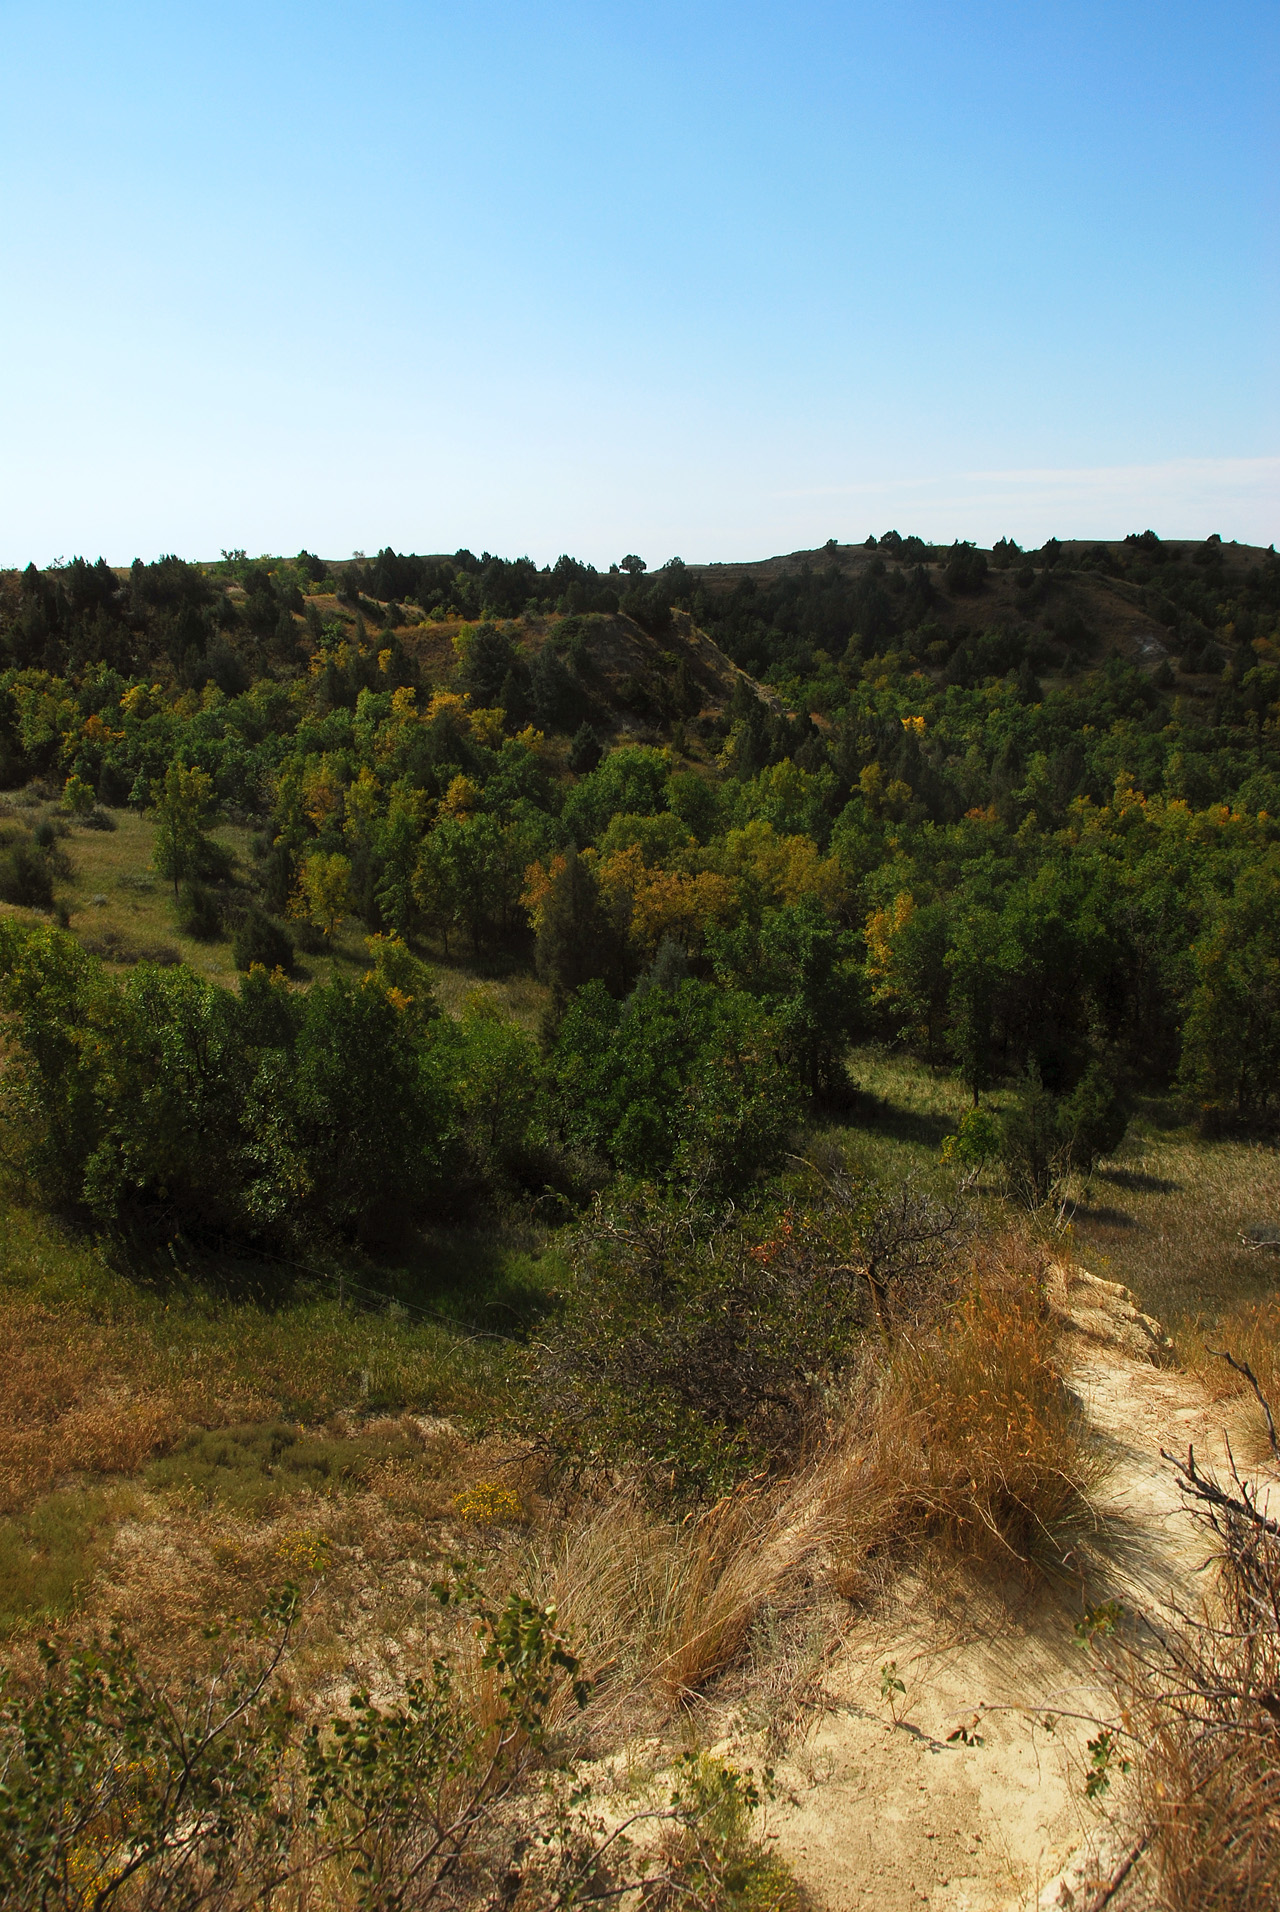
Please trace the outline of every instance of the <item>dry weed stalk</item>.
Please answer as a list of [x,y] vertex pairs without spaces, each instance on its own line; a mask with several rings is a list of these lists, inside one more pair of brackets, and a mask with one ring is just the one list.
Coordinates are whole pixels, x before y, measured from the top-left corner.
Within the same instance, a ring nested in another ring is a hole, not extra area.
[[[1200,1615],[1179,1613],[1174,1628],[1154,1628],[1154,1647],[1135,1647],[1115,1666],[1121,1725],[1136,1748],[1136,1803],[1141,1825],[1141,1902],[1162,1912],[1258,1912],[1280,1903],[1280,1526],[1255,1482],[1242,1475],[1229,1446],[1227,1479],[1204,1469],[1190,1447],[1185,1461],[1167,1454],[1195,1519],[1213,1543],[1219,1566],[1217,1584]],[[1247,1363],[1234,1364],[1260,1401],[1269,1425],[1272,1460],[1280,1460],[1280,1445],[1265,1395]]]

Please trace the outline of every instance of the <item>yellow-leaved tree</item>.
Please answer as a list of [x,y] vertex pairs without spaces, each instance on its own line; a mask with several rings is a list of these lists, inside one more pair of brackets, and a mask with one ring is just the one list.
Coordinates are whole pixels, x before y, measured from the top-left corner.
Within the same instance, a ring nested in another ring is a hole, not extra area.
[[292,908],[293,915],[306,917],[330,939],[351,907],[351,860],[340,853],[314,851],[303,861],[299,874],[299,889]]

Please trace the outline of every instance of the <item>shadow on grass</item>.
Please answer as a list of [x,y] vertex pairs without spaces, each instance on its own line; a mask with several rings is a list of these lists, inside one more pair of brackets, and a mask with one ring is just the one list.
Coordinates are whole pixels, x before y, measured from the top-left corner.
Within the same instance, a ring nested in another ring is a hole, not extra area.
[[395,1268],[383,1270],[384,1278],[394,1279],[397,1297],[411,1306],[421,1307],[464,1330],[476,1330],[521,1338],[551,1311],[562,1273],[555,1256],[544,1253],[541,1243],[519,1232],[480,1226],[424,1230],[397,1255]]
[[1177,1181],[1122,1167],[1109,1166],[1096,1168],[1094,1173],[1097,1180],[1109,1182],[1120,1188],[1133,1191],[1160,1194],[1174,1193],[1181,1189],[1182,1184]]
[[944,1113],[907,1109],[869,1091],[853,1090],[840,1113],[841,1121],[851,1128],[865,1130],[902,1142],[938,1149],[955,1130],[955,1122]]
[[[166,1239],[156,1230],[142,1227],[97,1240],[98,1251],[116,1276],[154,1299],[210,1312],[247,1305],[275,1314],[312,1301],[335,1302],[357,1313],[399,1315],[409,1321],[432,1321],[463,1334],[485,1334],[520,1340],[551,1311],[562,1272],[554,1256],[545,1255],[539,1236],[493,1222],[407,1232],[382,1254],[350,1243],[288,1255],[260,1246],[223,1239]],[[84,1233],[86,1247],[95,1239]]]
[[440,940],[415,942],[415,952],[435,968],[445,973],[456,972],[471,982],[509,981],[515,977],[533,977],[533,937],[518,937],[514,935],[507,943],[488,945],[477,951],[466,941],[453,941],[446,955]]
[[1070,1204],[1069,1217],[1074,1223],[1089,1222],[1113,1228],[1136,1228],[1142,1225],[1136,1218],[1125,1210],[1104,1204],[1088,1203]]

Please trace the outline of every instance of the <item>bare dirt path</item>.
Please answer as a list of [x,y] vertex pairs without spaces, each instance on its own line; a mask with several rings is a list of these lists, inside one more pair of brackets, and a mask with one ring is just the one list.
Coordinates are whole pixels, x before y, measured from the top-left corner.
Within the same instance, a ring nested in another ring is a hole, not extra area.
[[[1020,1602],[968,1593],[942,1611],[919,1589],[904,1598],[894,1618],[873,1629],[855,1622],[831,1663],[812,1726],[778,1768],[769,1830],[821,1912],[900,1912],[925,1905],[944,1912],[1013,1912],[1013,1908],[1083,1906],[1119,1840],[1103,1810],[1084,1797],[1089,1725],[1064,1719],[1046,1733],[1042,1716],[1106,1707],[1073,1626],[1084,1605],[1110,1596],[1147,1612],[1197,1600],[1206,1550],[1185,1510],[1160,1447],[1223,1459],[1225,1425],[1240,1412],[1211,1401],[1195,1377],[1154,1365],[1143,1344],[1155,1338],[1123,1291],[1101,1283],[1079,1290],[1072,1270],[1071,1322],[1064,1336],[1065,1367],[1113,1464],[1103,1498],[1104,1530],[1091,1546],[1087,1586],[1043,1592]],[[881,1669],[890,1661],[905,1692],[883,1691]],[[947,1738],[961,1725],[975,1744]],[[1108,1803],[1123,1805],[1122,1785]]]

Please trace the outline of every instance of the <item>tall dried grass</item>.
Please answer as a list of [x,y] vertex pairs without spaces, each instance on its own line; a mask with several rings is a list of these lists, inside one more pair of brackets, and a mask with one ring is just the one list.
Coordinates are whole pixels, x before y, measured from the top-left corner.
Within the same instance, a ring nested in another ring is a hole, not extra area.
[[598,1723],[653,1701],[661,1710],[689,1699],[737,1660],[761,1608],[798,1598],[801,1570],[819,1554],[822,1533],[821,1506],[811,1473],[775,1487],[747,1486],[679,1524],[660,1518],[632,1490],[591,1508],[550,1547],[533,1545],[513,1566],[560,1615],[599,1690],[592,1716]]
[[1064,1385],[1055,1359],[1055,1329],[1032,1291],[990,1286],[976,1289],[931,1332],[899,1345],[887,1365],[864,1380],[864,1395],[851,1416],[845,1444],[833,1457],[828,1504],[838,1516],[837,1583],[853,1595],[865,1587],[868,1564],[883,1555],[926,1544],[940,1560],[984,1559],[1032,1574],[1063,1569],[1092,1517],[1090,1505],[1105,1470],[1100,1452],[1091,1442],[1082,1409]]
[[1083,1415],[1055,1366],[1055,1328],[1040,1304],[1035,1258],[1007,1247],[984,1258],[980,1284],[929,1331],[868,1354],[810,1462],[785,1482],[749,1483],[679,1526],[661,1521],[632,1493],[594,1507],[540,1562],[539,1595],[552,1601],[614,1698],[646,1693],[672,1704],[699,1692],[739,1658],[762,1609],[791,1609],[827,1590],[852,1599],[864,1599],[888,1569],[905,1560],[1015,1567],[1028,1578],[1064,1570],[1080,1537],[1093,1526],[1092,1501],[1105,1469]]
[[[1259,1302],[1242,1304],[1225,1313],[1214,1327],[1183,1336],[1180,1350],[1187,1365],[1195,1370],[1214,1398],[1253,1397],[1247,1379],[1220,1356],[1224,1351],[1250,1370],[1267,1401],[1280,1404],[1280,1299],[1272,1298]],[[1249,1415],[1255,1450],[1250,1458],[1259,1458],[1269,1445],[1264,1414],[1254,1402]]]
[[1143,1903],[1158,1912],[1261,1912],[1280,1903],[1280,1528],[1264,1493],[1231,1462],[1230,1479],[1203,1473],[1192,1452],[1177,1470],[1194,1512],[1218,1552],[1218,1579],[1202,1611],[1157,1634],[1154,1648],[1132,1650],[1117,1668],[1121,1720],[1135,1747]]

